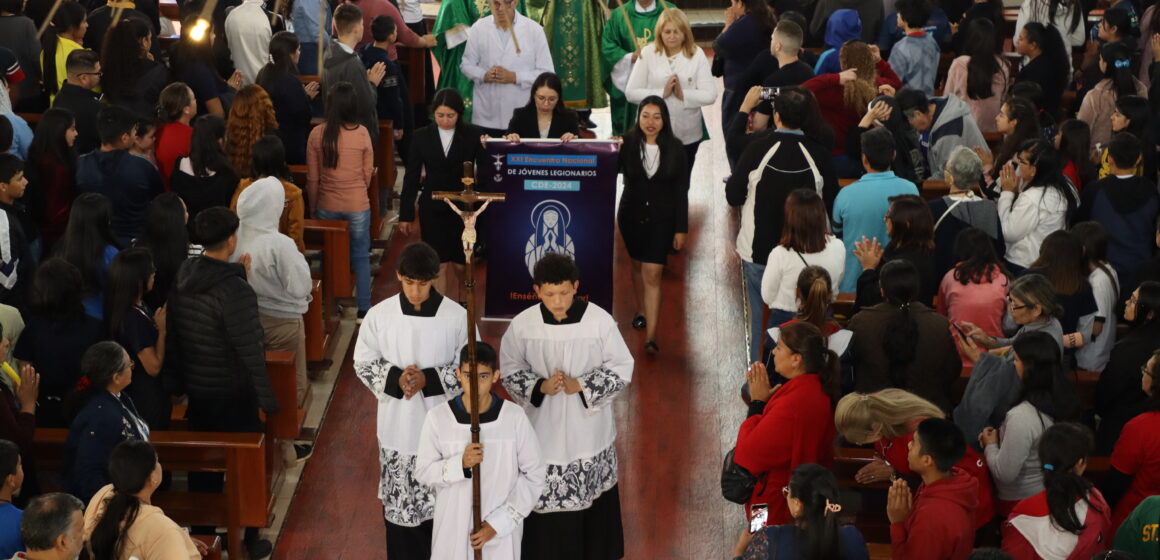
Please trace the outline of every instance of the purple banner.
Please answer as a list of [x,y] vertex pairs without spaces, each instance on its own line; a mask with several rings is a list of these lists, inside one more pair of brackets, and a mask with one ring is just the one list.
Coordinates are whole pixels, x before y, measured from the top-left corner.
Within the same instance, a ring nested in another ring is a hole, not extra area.
[[481,181],[489,184],[488,190],[507,194],[506,202],[488,206],[488,252],[485,318],[510,318],[539,301],[533,290],[532,268],[544,254],[552,252],[567,254],[575,259],[580,269],[579,297],[586,299],[611,312],[612,298],[615,198],[618,167],[618,144],[610,141],[528,141],[516,143],[490,141],[487,145],[492,164],[477,171]]

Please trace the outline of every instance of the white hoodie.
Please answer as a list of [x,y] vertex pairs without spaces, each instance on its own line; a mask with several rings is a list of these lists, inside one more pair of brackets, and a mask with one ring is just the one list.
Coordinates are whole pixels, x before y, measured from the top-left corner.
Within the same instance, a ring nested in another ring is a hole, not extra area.
[[280,217],[286,203],[284,187],[277,178],[267,177],[253,182],[237,199],[237,212],[240,222],[237,248],[230,260],[237,261],[242,254],[249,254],[251,258],[248,280],[257,295],[260,314],[281,318],[297,318],[306,312],[310,301],[312,284],[309,266],[292,239],[278,231]]

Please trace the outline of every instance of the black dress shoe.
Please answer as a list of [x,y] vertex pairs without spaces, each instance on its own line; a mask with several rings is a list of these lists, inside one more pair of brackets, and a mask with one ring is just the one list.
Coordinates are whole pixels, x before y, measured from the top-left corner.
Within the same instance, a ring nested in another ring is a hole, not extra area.
[[638,315],[632,320],[631,324],[633,328],[638,330],[646,328],[647,325],[646,320],[643,315]]
[[655,355],[659,353],[659,348],[656,342],[650,340],[645,343],[645,351],[651,355]]

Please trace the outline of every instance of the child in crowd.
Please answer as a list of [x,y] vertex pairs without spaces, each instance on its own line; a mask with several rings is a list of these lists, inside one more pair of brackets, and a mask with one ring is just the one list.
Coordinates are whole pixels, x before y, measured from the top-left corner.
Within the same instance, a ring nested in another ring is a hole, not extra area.
[[940,58],[940,49],[934,38],[923,29],[931,15],[932,8],[929,0],[900,0],[894,4],[898,11],[897,26],[905,32],[905,36],[895,44],[890,54],[889,63],[907,87],[921,91],[927,95],[933,95]]
[[[435,489],[435,519],[433,531],[432,558],[467,558],[471,550],[485,550],[485,556],[493,558],[519,558],[522,542],[523,520],[531,511],[543,489],[546,466],[540,455],[540,446],[535,431],[521,407],[491,393],[491,388],[500,377],[496,350],[486,342],[476,342],[476,371],[472,372],[466,345],[460,352],[460,364],[455,373],[463,394],[428,412],[422,426],[414,479]],[[482,528],[478,531],[472,531],[472,468],[478,465],[484,484],[481,493]],[[470,429],[472,411],[479,411],[480,443],[473,443]],[[476,375],[476,397],[468,399],[471,375]]]
[[908,448],[907,462],[910,469],[921,477],[923,482],[914,496],[903,479],[895,480],[889,490],[887,506],[894,560],[927,560],[931,559],[964,560],[972,553],[974,538],[974,518],[978,500],[977,491],[978,481],[969,474],[955,466],[967,451],[963,432],[951,421],[940,418],[928,418],[920,423]]
[[157,121],[153,119],[139,119],[135,129],[131,144],[129,147],[129,153],[142,158],[148,161],[157,169],[157,162],[155,156],[155,148],[157,128]]
[[[412,125],[405,110],[409,105],[406,82],[400,64],[389,57],[388,47],[396,42],[398,34],[396,21],[387,15],[379,15],[372,21],[371,32],[374,38],[374,43],[364,47],[361,56],[364,65],[369,69],[380,63],[385,64],[386,74],[377,87],[377,110],[380,120],[392,120],[395,140],[400,140],[405,137],[405,131],[409,131]],[[405,157],[407,151],[400,149],[399,153]]]
[[0,303],[22,308],[25,302],[27,289],[31,282],[34,264],[29,248],[29,241],[38,231],[28,213],[17,202],[24,194],[28,183],[24,176],[24,163],[12,154],[0,153]]

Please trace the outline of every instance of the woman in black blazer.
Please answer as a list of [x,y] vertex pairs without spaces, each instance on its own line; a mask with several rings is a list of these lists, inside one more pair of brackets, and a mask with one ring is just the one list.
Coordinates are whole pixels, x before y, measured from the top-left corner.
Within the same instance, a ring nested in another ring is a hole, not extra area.
[[64,481],[66,490],[86,502],[102,487],[109,483],[108,460],[113,448],[126,439],[149,440],[150,428],[137,412],[132,400],[124,390],[132,381],[134,364],[128,353],[116,342],[102,341],[89,348],[82,359],[83,383],[87,382],[87,388],[78,396],[87,401],[71,425],[65,448]]
[[505,138],[514,142],[519,142],[521,138],[548,138],[569,141],[579,136],[579,121],[576,112],[566,108],[562,102],[562,83],[555,73],[546,72],[539,75],[532,85],[529,102],[523,107],[514,110]]
[[[478,171],[483,169],[488,156],[479,138],[484,135],[479,128],[461,121],[465,107],[463,99],[455,89],[445,88],[436,92],[432,102],[433,123],[415,131],[408,158],[399,219],[399,231],[408,236],[413,229],[417,202],[421,239],[435,249],[440,259],[440,273],[435,285],[437,291],[452,298],[448,287],[458,288],[464,273],[464,256],[461,240],[463,225],[461,218],[449,208],[443,200],[432,199],[432,191],[457,191],[462,190],[463,162],[472,161]],[[488,174],[480,172],[476,186],[477,190],[483,190]],[[450,279],[447,273],[452,273],[456,276]],[[426,176],[420,178],[425,169]]]
[[650,95],[639,104],[637,125],[626,133],[620,151],[620,169],[624,177],[624,189],[618,214],[618,225],[632,262],[632,279],[639,310],[631,325],[637,329],[646,329],[645,350],[651,354],[659,352],[655,337],[661,299],[661,276],[670,251],[679,250],[684,246],[688,229],[688,198],[689,178],[684,147],[673,134],[668,108],[662,98]]
[[299,39],[291,32],[283,31],[275,34],[270,41],[270,61],[261,69],[256,78],[256,83],[267,91],[273,105],[278,125],[277,134],[281,138],[286,151],[286,162],[291,165],[306,164],[306,146],[311,128],[312,111],[311,104],[319,91],[319,85],[316,81],[305,85],[298,78],[297,66],[300,55]]

